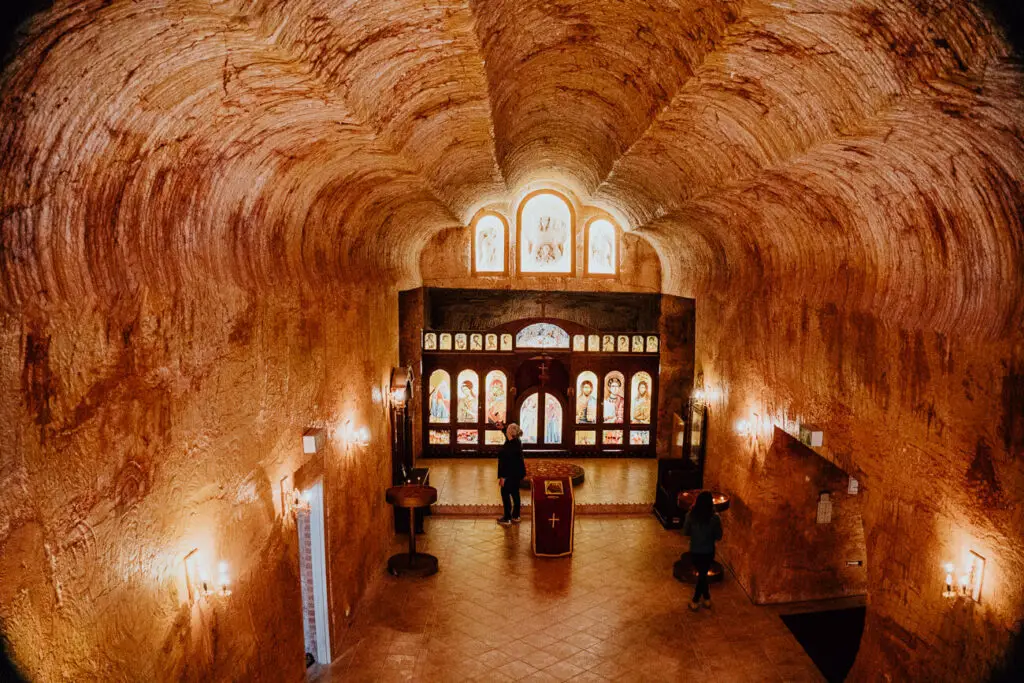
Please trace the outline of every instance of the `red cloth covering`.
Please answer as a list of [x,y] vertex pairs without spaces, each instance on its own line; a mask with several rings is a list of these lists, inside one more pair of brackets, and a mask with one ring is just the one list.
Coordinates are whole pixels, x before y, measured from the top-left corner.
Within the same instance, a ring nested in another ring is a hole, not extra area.
[[572,483],[569,477],[532,477],[533,512],[532,517],[532,542],[535,555],[542,557],[562,557],[571,555],[573,551],[574,531],[574,503]]

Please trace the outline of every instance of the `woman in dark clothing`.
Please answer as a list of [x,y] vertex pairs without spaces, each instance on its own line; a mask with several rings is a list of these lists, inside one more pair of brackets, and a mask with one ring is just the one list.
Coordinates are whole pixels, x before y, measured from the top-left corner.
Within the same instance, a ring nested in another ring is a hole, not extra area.
[[697,497],[694,505],[684,519],[683,534],[690,537],[690,552],[694,566],[698,573],[698,580],[693,598],[690,604],[690,610],[697,611],[702,603],[705,608],[711,608],[708,573],[715,555],[715,543],[722,539],[722,529],[720,516],[714,511],[712,495],[709,491],[702,491]]
[[508,424],[506,431],[507,440],[499,452],[498,459],[498,478],[504,510],[503,516],[497,520],[498,524],[505,526],[520,522],[520,482],[526,475],[525,463],[520,438],[522,431],[516,423]]

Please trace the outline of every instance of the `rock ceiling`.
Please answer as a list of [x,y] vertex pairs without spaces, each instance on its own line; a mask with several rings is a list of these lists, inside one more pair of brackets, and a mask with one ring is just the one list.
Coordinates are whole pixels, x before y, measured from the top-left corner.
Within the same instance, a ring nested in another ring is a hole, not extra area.
[[6,309],[37,299],[116,298],[118,291],[143,284],[175,289],[211,280],[256,289],[374,273],[415,279],[418,254],[431,234],[463,223],[482,202],[514,197],[531,182],[554,181],[612,212],[654,244],[663,258],[666,291],[693,294],[737,284],[753,289],[801,283],[805,291],[830,291],[849,305],[887,311],[894,319],[999,334],[1021,317],[1024,79],[996,25],[979,5],[957,0],[388,0],[60,1],[32,19],[0,82],[3,164],[0,174],[0,256]]

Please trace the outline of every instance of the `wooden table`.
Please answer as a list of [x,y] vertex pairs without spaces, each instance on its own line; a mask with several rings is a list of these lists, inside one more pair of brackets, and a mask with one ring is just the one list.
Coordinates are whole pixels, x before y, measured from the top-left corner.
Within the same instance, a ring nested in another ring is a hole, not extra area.
[[388,559],[388,571],[395,576],[413,576],[424,577],[438,572],[438,559],[433,555],[416,552],[415,512],[417,508],[427,507],[437,501],[437,490],[433,487],[417,484],[389,487],[386,492],[386,501],[397,507],[409,509],[409,552],[394,555]]
[[[679,559],[673,566],[673,576],[680,582],[696,584],[698,578],[698,574],[692,562],[692,556],[690,552],[684,552]],[[684,515],[688,513],[702,489],[692,489],[678,493],[678,506]],[[729,509],[730,499],[727,494],[717,491],[711,491],[715,513],[720,513]],[[720,582],[723,578],[724,569],[720,562],[713,561],[708,573],[708,581],[712,583]]]

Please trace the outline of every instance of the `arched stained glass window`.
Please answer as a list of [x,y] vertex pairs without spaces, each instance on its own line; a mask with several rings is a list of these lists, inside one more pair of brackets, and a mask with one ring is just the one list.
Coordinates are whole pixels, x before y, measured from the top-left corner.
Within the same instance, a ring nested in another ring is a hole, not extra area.
[[554,396],[549,394],[545,395],[544,444],[561,444],[562,438],[562,407],[560,403]]
[[651,392],[653,385],[650,374],[644,372],[638,372],[633,375],[631,382],[631,423],[636,424],[651,424]]
[[429,382],[429,423],[448,423],[450,419],[450,376],[445,370],[436,370],[430,375]]
[[590,371],[580,372],[577,379],[576,396],[576,424],[595,424],[597,420],[597,396],[598,382],[596,374]]
[[605,275],[613,275],[617,273],[617,234],[615,226],[609,221],[605,219],[596,219],[588,224],[586,236],[586,270],[588,274]]
[[486,393],[485,404],[486,420],[488,425],[494,425],[500,423],[504,424],[506,420],[506,393],[507,379],[505,373],[499,370],[494,370],[487,374],[485,380]]
[[604,385],[603,420],[604,424],[622,424],[624,420],[625,399],[624,394],[624,378],[622,372],[614,371],[606,374]]
[[473,274],[503,274],[507,272],[507,234],[508,230],[506,220],[496,213],[486,212],[478,215],[473,223]]
[[525,273],[537,273],[572,274],[574,265],[574,244],[575,216],[570,203],[561,195],[551,191],[539,191],[527,196],[518,211],[518,237],[519,271]]
[[537,444],[538,411],[539,403],[537,392],[526,398],[523,402],[520,409],[519,425],[523,432],[521,439],[522,443],[527,444]]
[[568,333],[556,325],[549,323],[535,323],[521,329],[516,337],[516,346],[520,348],[561,348],[568,349],[570,345],[570,338]]
[[458,421],[462,423],[478,421],[479,391],[479,381],[477,373],[471,370],[462,370],[458,376]]

